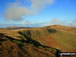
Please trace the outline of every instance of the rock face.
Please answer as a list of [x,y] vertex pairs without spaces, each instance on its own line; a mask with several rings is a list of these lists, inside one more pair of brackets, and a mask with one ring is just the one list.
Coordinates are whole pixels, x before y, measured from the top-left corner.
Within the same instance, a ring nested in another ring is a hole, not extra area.
[[2,33],[0,33],[0,57],[57,57],[58,56],[59,57],[59,54],[58,54],[60,51],[56,49],[52,48],[49,47],[41,44],[35,40],[33,40],[33,39],[29,37],[31,35],[29,34],[28,37],[25,33],[19,31],[18,33],[24,37],[20,39],[22,40],[15,39]]

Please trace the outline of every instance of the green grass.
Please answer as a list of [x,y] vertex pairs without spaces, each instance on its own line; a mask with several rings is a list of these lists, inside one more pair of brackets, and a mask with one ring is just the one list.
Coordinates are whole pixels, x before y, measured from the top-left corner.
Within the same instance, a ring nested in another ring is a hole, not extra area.
[[40,46],[37,48],[44,49],[42,48],[44,47]]
[[76,49],[76,34],[74,32],[64,31],[58,31],[57,34],[58,35],[54,37],[58,43],[59,42],[62,46],[63,45],[65,50],[72,49]]
[[49,57],[53,57],[51,56],[46,56]]

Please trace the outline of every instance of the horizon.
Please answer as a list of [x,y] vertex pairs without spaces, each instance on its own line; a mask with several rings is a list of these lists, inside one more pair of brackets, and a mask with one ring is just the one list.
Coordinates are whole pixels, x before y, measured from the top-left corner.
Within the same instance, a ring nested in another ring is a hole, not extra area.
[[65,26],[76,27],[76,0],[6,0],[8,1],[4,0],[0,0],[0,28],[12,26],[16,26],[29,27],[40,27],[52,25],[60,25]]
[[50,27],[48,26],[53,27],[55,26],[56,28],[56,26],[61,27],[65,27],[72,28],[76,28],[76,27],[67,26],[63,25],[53,25],[41,26],[27,26],[29,25],[25,26],[17,26],[19,25],[16,26],[12,25],[14,26],[9,25],[11,26],[4,26],[0,27],[0,29],[18,29],[31,28],[39,28]]

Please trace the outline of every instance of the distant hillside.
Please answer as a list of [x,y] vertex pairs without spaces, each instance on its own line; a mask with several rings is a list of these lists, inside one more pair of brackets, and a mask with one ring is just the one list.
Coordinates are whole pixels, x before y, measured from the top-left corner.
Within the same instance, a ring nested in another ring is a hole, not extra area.
[[6,57],[61,57],[57,54],[60,52],[76,52],[76,28],[69,27],[63,26],[46,26],[48,27],[35,28],[31,28],[27,29],[29,28],[14,29],[0,29],[0,54],[1,54],[0,56],[3,57],[1,56]]

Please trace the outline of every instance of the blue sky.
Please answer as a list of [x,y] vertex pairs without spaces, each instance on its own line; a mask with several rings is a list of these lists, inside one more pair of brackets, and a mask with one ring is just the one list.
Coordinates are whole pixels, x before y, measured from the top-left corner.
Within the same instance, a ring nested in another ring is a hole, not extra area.
[[[53,0],[53,3],[49,4],[45,4],[45,5],[44,4],[40,4],[40,5],[44,5],[44,6],[41,7],[43,8],[37,8],[39,9],[38,11],[36,7],[34,7],[35,10],[33,11],[37,10],[36,14],[21,15],[22,19],[17,20],[13,19],[12,18],[8,19],[4,16],[4,14],[8,15],[8,14],[7,10],[8,6],[9,6],[14,3],[19,2],[20,3],[19,7],[26,7],[30,9],[28,10],[31,10],[30,6],[32,6],[30,5],[34,3],[34,1],[32,2],[27,2],[27,0],[20,0],[22,1],[18,0],[20,1],[14,0],[0,0],[0,22],[1,26],[3,24],[21,24],[25,22],[27,23],[27,21],[31,23],[49,23],[52,21],[50,20],[56,19],[61,21],[62,22],[66,21],[66,22],[71,24],[76,18],[76,0]],[[37,7],[39,5],[39,4],[38,3]],[[6,11],[7,13],[5,13]],[[11,13],[12,15],[12,12]]]

